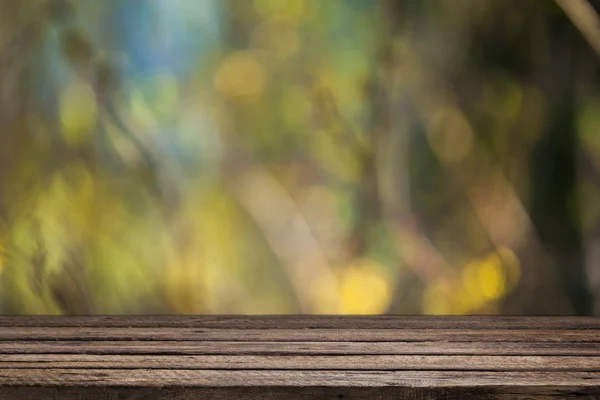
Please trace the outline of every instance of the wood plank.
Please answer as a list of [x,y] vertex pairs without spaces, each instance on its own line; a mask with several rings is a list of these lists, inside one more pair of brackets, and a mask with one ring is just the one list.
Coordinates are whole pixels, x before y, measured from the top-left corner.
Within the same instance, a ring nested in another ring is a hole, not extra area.
[[185,387],[176,386],[154,387],[138,386],[134,387],[120,386],[17,386],[3,387],[0,393],[0,400],[79,399],[123,400],[156,399],[217,399],[272,400],[321,399],[384,399],[429,400],[437,399],[452,400],[480,399],[489,400],[556,400],[560,399],[593,400],[600,398],[600,391],[594,387],[562,386],[490,386],[438,388],[434,387],[412,387],[391,385],[387,386],[359,387],[289,386],[249,387],[213,387],[207,386]]
[[79,341],[63,341],[50,340],[46,341],[0,341],[0,354],[128,354],[200,355],[207,354],[293,355],[310,354],[315,355],[338,354],[352,355],[371,354],[408,355],[412,354],[433,355],[526,355],[600,356],[600,343],[556,342],[445,342],[438,341],[422,342],[283,342],[267,341],[263,342],[249,341],[244,342],[222,341]]
[[453,387],[510,386],[514,387],[525,386],[578,387],[600,387],[600,376],[597,372],[571,371],[554,372],[550,371],[328,371],[324,370],[314,371],[287,371],[271,370],[267,371],[245,370],[182,370],[160,369],[140,370],[118,369],[47,369],[41,370],[15,369],[11,370],[0,370],[0,386],[43,385],[58,386],[173,386],[194,387],[201,386],[220,387],[251,386],[268,387],[275,386],[298,387],[308,386],[351,387],[370,387],[391,386],[414,387]]
[[325,329],[467,329],[471,330],[486,329],[523,329],[582,330],[593,329],[600,330],[600,317],[587,317],[569,316],[557,317],[535,316],[397,316],[390,315],[378,316],[331,316],[309,315],[233,316],[150,316],[0,316],[0,327],[112,327],[153,328],[164,327],[230,329],[308,329],[312,328]]
[[600,343],[600,330],[526,330],[494,329],[484,330],[450,329],[421,330],[411,329],[242,329],[173,328],[113,328],[67,327],[47,328],[33,327],[29,328],[21,327],[9,328],[0,328],[0,340],[26,341],[31,340],[165,340],[232,341],[362,341],[360,342],[427,341],[460,342],[484,341],[493,342],[526,342],[530,341],[545,342],[581,342]]
[[579,357],[567,356],[463,356],[389,355],[336,355],[324,356],[320,355],[300,356],[228,355],[202,355],[198,356],[182,355],[175,356],[153,355],[88,355],[40,354],[30,355],[11,354],[0,357],[0,369],[71,369],[75,368],[108,369],[182,369],[187,370],[200,369],[255,370],[371,370],[375,371],[392,370],[405,370],[474,371],[478,370],[495,371],[600,371],[600,357],[596,356]]

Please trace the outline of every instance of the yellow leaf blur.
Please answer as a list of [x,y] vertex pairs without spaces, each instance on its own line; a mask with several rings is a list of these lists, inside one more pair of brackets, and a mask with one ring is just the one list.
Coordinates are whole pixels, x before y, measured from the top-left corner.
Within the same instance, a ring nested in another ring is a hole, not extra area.
[[265,68],[258,56],[255,52],[246,51],[232,53],[223,61],[214,78],[214,84],[217,90],[224,96],[234,99],[255,99],[261,95],[265,89],[267,78]]
[[380,314],[386,311],[391,301],[392,294],[391,279],[383,270],[382,266],[373,260],[365,259],[356,262],[343,272],[341,279],[340,291],[341,295],[340,313],[345,314]]
[[471,307],[469,311],[477,310],[483,307],[487,303],[488,299],[481,288],[479,277],[479,262],[471,262],[463,269],[462,274],[463,295],[468,298]]
[[[518,260],[512,251],[506,248],[501,248],[484,258],[470,262],[462,271],[462,283],[464,287],[464,293],[469,299],[472,309],[476,310],[488,303],[500,299],[507,291],[507,286],[514,284],[519,277],[514,275],[518,273]],[[510,282],[506,281],[510,278]]]
[[60,118],[63,130],[64,137],[67,142],[71,144],[79,144],[87,140],[87,139],[94,130],[98,114],[98,110],[94,91],[89,84],[80,81],[76,81],[69,84],[65,90],[61,93],[59,100],[59,106]]
[[490,300],[495,300],[502,296],[505,292],[505,278],[501,260],[499,256],[493,255],[483,262],[479,267],[478,275],[481,289],[483,294]]

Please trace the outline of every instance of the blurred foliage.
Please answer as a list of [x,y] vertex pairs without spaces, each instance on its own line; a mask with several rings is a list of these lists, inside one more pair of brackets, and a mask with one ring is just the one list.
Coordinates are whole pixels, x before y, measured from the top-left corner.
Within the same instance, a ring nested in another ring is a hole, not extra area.
[[282,313],[369,314],[588,314],[600,311],[600,241],[600,92],[597,56],[565,13],[550,0],[79,0],[0,0],[0,312],[13,314]]

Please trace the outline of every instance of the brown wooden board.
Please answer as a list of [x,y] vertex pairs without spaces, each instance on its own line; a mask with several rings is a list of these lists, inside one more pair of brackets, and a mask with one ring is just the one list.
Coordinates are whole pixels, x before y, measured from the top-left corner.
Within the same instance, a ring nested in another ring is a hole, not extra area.
[[487,399],[600,399],[600,318],[574,317],[412,317],[242,316],[170,317],[153,316],[115,317],[30,317],[0,317],[0,399],[90,398],[111,399],[171,398],[178,399],[274,399],[313,398],[351,399],[365,398],[450,399],[482,398]]

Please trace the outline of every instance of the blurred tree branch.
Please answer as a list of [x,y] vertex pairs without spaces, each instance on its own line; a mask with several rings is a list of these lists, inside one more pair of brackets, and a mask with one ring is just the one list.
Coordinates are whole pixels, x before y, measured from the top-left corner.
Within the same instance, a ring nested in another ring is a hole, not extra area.
[[[261,230],[271,250],[277,258],[292,287],[302,313],[337,312],[335,302],[330,300],[338,298],[337,277],[324,252],[294,200],[284,188],[265,167],[253,162],[250,155],[238,148],[234,157],[227,162],[228,187]],[[329,289],[326,293],[313,290],[320,283],[325,283]]]
[[587,0],[555,0],[558,5],[565,13],[571,21],[579,30],[597,54],[600,54],[600,19],[594,8],[592,6]]

